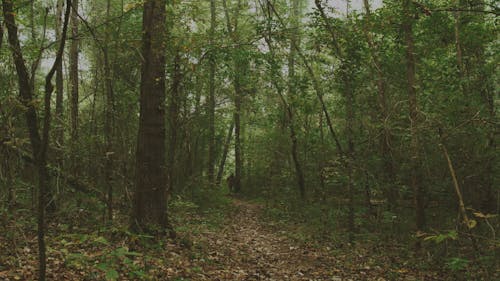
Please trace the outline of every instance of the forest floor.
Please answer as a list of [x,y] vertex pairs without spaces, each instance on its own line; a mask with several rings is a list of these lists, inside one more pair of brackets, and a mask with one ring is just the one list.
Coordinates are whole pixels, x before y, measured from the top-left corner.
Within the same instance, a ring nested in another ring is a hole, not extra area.
[[299,245],[260,219],[261,205],[234,199],[234,212],[230,219],[230,223],[219,231],[207,234],[204,239],[210,247],[210,260],[215,261],[214,266],[207,266],[204,271],[208,280],[342,280],[338,274],[340,268],[335,259],[324,251]]
[[[263,205],[234,198],[231,198],[229,211],[219,217],[219,221],[213,224],[198,212],[186,212],[183,223],[173,222],[180,225],[177,229],[178,238],[174,240],[163,239],[160,243],[153,241],[150,237],[140,236],[115,228],[97,231],[89,226],[69,229],[61,222],[49,224],[48,243],[48,280],[171,280],[175,281],[192,280],[274,280],[278,281],[295,280],[378,280],[445,280],[437,273],[427,272],[423,273],[393,264],[388,260],[348,248],[341,250],[315,244],[296,241],[288,235],[289,230],[279,227],[276,223],[262,215],[264,209]],[[0,280],[36,280],[37,256],[36,232],[31,223],[23,223],[13,220],[4,225],[6,233],[18,233],[11,236],[0,235]]]
[[211,266],[207,263],[203,268],[203,274],[199,280],[284,280],[304,280],[313,281],[328,280],[332,281],[349,280],[396,280],[392,278],[386,279],[391,270],[396,270],[399,276],[397,280],[439,280],[431,278],[436,274],[428,273],[418,276],[405,269],[390,269],[375,265],[371,262],[371,258],[360,255],[353,259],[352,255],[358,255],[354,250],[348,260],[344,259],[346,255],[334,255],[330,247],[322,247],[297,241],[287,235],[288,230],[280,229],[274,222],[267,220],[262,216],[263,206],[259,204],[241,200],[233,199],[234,211],[226,226],[218,231],[206,233],[200,242],[208,244],[209,253],[209,260],[213,262]]

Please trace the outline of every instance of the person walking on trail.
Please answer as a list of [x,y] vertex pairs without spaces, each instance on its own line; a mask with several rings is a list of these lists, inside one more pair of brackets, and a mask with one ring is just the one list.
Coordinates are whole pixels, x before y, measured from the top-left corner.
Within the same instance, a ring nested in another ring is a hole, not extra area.
[[227,185],[230,193],[234,193],[234,182],[235,180],[234,173],[231,173],[229,177],[228,175],[227,181]]

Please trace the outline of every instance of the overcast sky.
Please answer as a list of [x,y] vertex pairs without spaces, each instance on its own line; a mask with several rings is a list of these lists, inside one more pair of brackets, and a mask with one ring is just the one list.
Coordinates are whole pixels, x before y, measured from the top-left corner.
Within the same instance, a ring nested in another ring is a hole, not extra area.
[[[323,5],[326,7],[332,7],[336,8],[338,12],[345,15],[348,5],[348,1],[350,6],[349,10],[359,10],[363,9],[363,0],[349,0],[351,1],[345,0],[323,0]],[[369,0],[372,9],[375,9],[381,6],[383,0]],[[312,9],[314,6],[314,0],[309,0],[309,5],[308,9]]]
[[[363,9],[363,0],[323,0],[323,6],[332,8],[331,7],[335,8],[338,14],[337,16],[345,15],[349,6],[349,11],[355,10],[359,11]],[[88,66],[89,64],[86,60],[84,56],[80,53],[80,68],[82,70],[88,70]],[[46,58],[42,61],[42,68],[48,68],[52,63],[54,58],[50,57]],[[378,8],[382,6],[382,0],[369,0],[372,9]],[[307,9],[307,12],[311,12],[315,5],[313,0],[307,0],[309,1]]]

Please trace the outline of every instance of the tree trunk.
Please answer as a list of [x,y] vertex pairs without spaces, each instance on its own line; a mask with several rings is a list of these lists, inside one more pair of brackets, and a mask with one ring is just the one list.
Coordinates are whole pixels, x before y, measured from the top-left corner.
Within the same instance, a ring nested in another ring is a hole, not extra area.
[[[416,68],[413,32],[412,28],[413,22],[412,23],[413,14],[411,11],[412,0],[405,0],[403,9],[403,24],[402,28],[404,35],[404,39],[406,50],[407,86],[409,105],[410,135],[411,139],[410,144],[411,180],[410,185],[412,187],[414,194],[414,198],[416,225],[417,232],[422,232],[425,226],[424,197],[424,191],[421,181],[420,170],[421,162],[419,153],[418,132],[419,120],[417,95],[416,86]],[[415,247],[419,250],[421,245],[418,241]]]
[[[489,132],[487,133],[488,145],[487,151],[489,155],[487,156],[485,168],[486,171],[485,182],[482,189],[484,195],[481,199],[481,204],[480,208],[486,213],[498,213],[500,206],[500,192],[498,188],[495,188],[497,181],[495,172],[498,166],[498,151],[497,147],[498,137],[497,123],[498,119],[497,114],[497,105],[495,96],[498,91],[496,89],[494,85],[495,81],[494,82],[486,83],[481,91],[481,95],[488,114],[486,118],[489,119]],[[487,80],[488,74],[484,72],[487,71],[483,66],[487,64],[484,56],[485,52],[484,47],[474,50],[481,53],[478,65],[482,67],[480,71],[480,79],[482,84]],[[478,1],[478,8],[483,9],[486,5],[485,1],[483,0]],[[484,15],[480,15],[479,21],[484,22],[485,20]],[[468,76],[466,69],[465,72]]]
[[[32,148],[33,157],[38,169],[38,180],[39,190],[38,203],[37,232],[39,263],[38,280],[44,281],[46,276],[46,256],[45,233],[45,210],[47,202],[47,189],[50,183],[50,179],[47,164],[47,152],[49,141],[51,110],[50,106],[51,100],[51,95],[53,91],[52,78],[56,71],[57,65],[62,59],[66,35],[69,12],[69,7],[66,11],[63,30],[60,43],[55,62],[46,77],[44,104],[44,125],[41,137],[38,126],[38,117],[36,109],[33,102],[34,94],[27,67],[24,60],[18,34],[18,29],[15,20],[13,4],[11,0],[3,0],[2,5],[6,24],[8,31],[8,39],[12,52],[18,78],[20,98],[21,103],[26,107],[26,111],[25,115]],[[67,0],[68,8],[72,0]]]
[[73,176],[77,177],[79,174],[78,155],[78,129],[79,125],[78,122],[79,100],[79,80],[78,71],[79,63],[78,59],[79,47],[79,35],[78,27],[79,23],[78,14],[78,8],[79,0],[72,0],[71,21],[71,41],[69,53],[69,70],[70,98],[69,96],[70,104],[70,163]]
[[15,19],[12,0],[2,0],[5,22],[8,33],[8,41],[11,49],[16,70],[18,78],[19,90],[19,96],[21,103],[26,106],[25,114],[28,131],[34,159],[37,164],[41,145],[41,139],[38,126],[38,117],[34,103],[34,94],[31,87],[29,73],[25,63],[18,35],[18,30]]
[[[63,60],[60,60],[56,67],[56,97],[55,116],[56,122],[55,139],[56,149],[62,150],[64,143],[64,109],[63,105],[64,99],[64,93],[63,70]],[[57,0],[56,17],[56,40],[61,40],[60,35],[60,31],[62,27],[62,17],[64,1],[62,0]],[[58,154],[56,162],[61,168],[63,164],[63,153],[56,153]]]
[[[296,92],[295,62],[296,58],[296,54],[300,39],[298,35],[300,31],[299,24],[301,17],[300,0],[293,0],[292,5],[291,19],[292,25],[292,32],[290,42],[290,51],[288,59],[288,90],[289,98],[292,102],[295,98]],[[291,148],[292,159],[294,164],[300,196],[303,201],[306,197],[305,182],[303,173],[298,154],[298,142],[296,133],[294,128],[293,117],[293,110],[290,104],[286,102],[284,98],[282,98],[287,114],[287,119],[290,131],[290,138],[292,143]]]
[[208,178],[209,184],[213,186],[215,182],[214,181],[215,153],[215,78],[216,64],[215,51],[216,49],[214,44],[216,23],[216,11],[215,0],[210,0],[210,11],[211,15],[209,37],[210,52],[209,55],[209,84],[208,107],[208,120],[209,136],[208,159]]
[[180,97],[180,88],[182,80],[181,65],[180,59],[181,59],[179,52],[178,51],[174,59],[173,73],[172,77],[173,77],[171,88],[171,93],[169,109],[169,142],[168,165],[168,191],[170,195],[174,189],[175,163],[178,130],[179,117]]
[[13,205],[14,207],[16,203],[16,199],[14,185],[14,176],[13,174],[14,170],[11,154],[8,150],[4,150],[6,151],[2,151],[3,159],[2,167],[2,171],[5,176],[5,182],[4,180],[5,185],[7,188],[7,193],[6,204],[9,210],[10,210]]
[[320,144],[320,150],[318,164],[318,172],[319,182],[320,180],[321,193],[322,193],[326,190],[325,179],[325,171],[324,171],[326,164],[326,156],[321,152],[325,151],[324,128],[324,121],[322,112],[319,112],[318,115],[319,122]]
[[216,185],[220,185],[223,176],[225,163],[226,161],[229,150],[230,145],[234,129],[234,120],[233,120],[228,130],[228,131],[224,145],[223,152],[220,162],[216,180]]
[[[109,48],[108,43],[110,34],[109,25],[106,25],[105,38],[103,44],[104,74],[106,95],[105,116],[104,133],[106,149],[105,158],[105,178],[107,190],[107,216],[109,221],[112,221],[113,217],[113,186],[114,182],[113,169],[113,161],[115,156],[114,137],[114,125],[115,106],[113,84],[113,76],[111,72],[111,68],[109,56]],[[107,0],[106,5],[106,17],[108,21],[110,18],[111,1]]]
[[50,179],[49,170],[47,164],[47,153],[49,145],[50,130],[51,124],[51,105],[52,95],[54,88],[52,84],[52,80],[63,57],[66,39],[67,27],[70,11],[71,0],[67,0],[67,7],[65,13],[61,39],[55,60],[51,68],[45,78],[44,114],[44,123],[42,132],[41,147],[38,166],[39,172],[39,194],[38,227],[38,236],[40,261],[39,280],[44,280],[45,278],[45,234],[45,210],[49,193],[47,192],[50,185]]
[[3,25],[2,21],[0,19],[0,49],[2,48],[3,42],[3,36],[4,32]]
[[[240,82],[238,77],[236,77],[235,82],[235,93],[234,97],[235,105],[234,119],[235,127],[235,178],[234,189],[237,194],[241,191],[242,169],[242,159],[241,136],[241,89]],[[240,74],[234,74],[237,76]]]
[[[242,190],[242,173],[243,165],[242,156],[241,133],[242,93],[241,77],[244,63],[241,58],[233,54],[234,72],[234,98],[235,110],[233,115],[235,127],[235,174],[234,189],[237,194]],[[241,0],[238,0],[237,7],[234,17],[234,29],[231,24],[231,20],[230,18],[226,0],[222,1],[225,14],[228,33],[230,36],[234,45],[239,45],[239,39],[237,27],[239,14],[241,7]]]
[[166,139],[165,130],[165,64],[166,12],[166,0],[147,0],[144,4],[143,20],[142,55],[143,60],[141,74],[140,101],[140,112],[139,127],[136,156],[136,181],[132,217],[132,229],[139,232],[154,232],[158,230],[170,230],[166,212],[167,200],[166,188],[167,184],[167,176],[165,166]]
[[354,241],[355,226],[354,217],[354,191],[355,193],[353,175],[354,171],[353,167],[355,159],[354,154],[354,135],[353,130],[354,124],[354,98],[352,86],[350,82],[351,77],[345,72],[350,71],[346,68],[350,67],[348,65],[344,65],[344,92],[346,104],[346,126],[347,148],[347,152],[348,158],[346,162],[346,167],[348,175],[348,193],[349,207],[348,218],[349,236],[349,240],[352,244]]
[[459,73],[460,81],[461,88],[465,99],[467,96],[467,83],[468,79],[464,62],[462,45],[460,37],[461,23],[461,12],[459,11],[463,6],[462,0],[456,0],[457,4],[457,11],[453,12],[454,20],[454,35],[455,39],[456,57],[457,65]]
[[[394,183],[394,165],[392,159],[392,150],[390,145],[392,141],[392,135],[388,126],[389,110],[386,92],[387,85],[386,84],[386,80],[382,71],[380,59],[378,55],[378,48],[375,44],[367,26],[364,31],[370,50],[370,54],[372,59],[372,63],[376,73],[376,84],[378,95],[378,102],[380,110],[379,116],[382,127],[380,136],[380,152],[383,165],[383,177],[382,182],[384,183],[386,196],[389,204],[389,209],[393,210],[395,208],[398,195],[398,191]],[[364,0],[364,6],[368,23],[371,19],[371,15],[370,6],[368,0]]]

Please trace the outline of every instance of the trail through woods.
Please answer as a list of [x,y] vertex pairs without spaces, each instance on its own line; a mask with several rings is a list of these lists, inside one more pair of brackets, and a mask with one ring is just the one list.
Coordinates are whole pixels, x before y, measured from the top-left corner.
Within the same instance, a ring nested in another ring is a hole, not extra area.
[[206,245],[208,260],[201,265],[203,273],[189,280],[229,280],[306,281],[346,281],[369,280],[381,281],[388,280],[449,280],[438,272],[419,272],[406,268],[392,258],[370,254],[370,250],[351,249],[347,246],[342,249],[309,245],[305,243],[295,241],[285,234],[288,230],[281,229],[273,222],[262,216],[263,206],[233,198],[235,209],[230,218],[227,219],[226,226],[219,230],[201,234],[199,242]]
[[[154,242],[138,243],[138,237],[119,230],[97,231],[88,223],[82,223],[76,230],[82,234],[71,233],[62,223],[55,223],[50,225],[47,277],[51,280],[131,280],[216,281],[252,281],[256,280],[277,281],[342,281],[373,280],[377,281],[392,280],[454,280],[435,272],[418,272],[391,257],[391,249],[385,249],[383,253],[374,253],[373,248],[359,247],[353,249],[348,246],[338,247],[320,246],[297,241],[290,238],[291,230],[280,228],[276,222],[263,215],[264,206],[233,198],[231,212],[222,219],[219,224],[210,226],[208,219],[197,212],[191,213],[180,226],[177,240],[165,240]],[[0,280],[36,280],[36,232],[26,224],[13,220],[5,224],[9,234],[18,231],[24,235],[0,236]],[[82,211],[82,218],[89,215]]]
[[235,199],[234,203],[236,208],[229,224],[219,232],[210,233],[206,237],[210,246],[209,259],[214,262],[214,266],[206,268],[205,273],[209,280],[343,280],[335,275],[336,267],[334,258],[316,249],[299,246],[272,227],[259,221],[261,206]]

